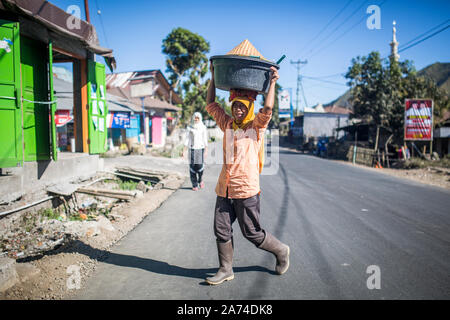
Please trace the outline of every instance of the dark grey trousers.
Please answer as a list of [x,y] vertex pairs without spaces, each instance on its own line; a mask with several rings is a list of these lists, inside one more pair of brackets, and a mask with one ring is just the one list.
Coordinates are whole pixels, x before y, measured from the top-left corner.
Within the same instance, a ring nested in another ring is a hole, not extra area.
[[232,226],[237,218],[242,233],[244,237],[258,247],[263,241],[265,236],[265,232],[261,227],[259,222],[260,216],[260,198],[259,194],[246,199],[230,199],[217,196],[215,209],[214,226],[214,230],[217,241],[224,242],[231,240],[233,232]]
[[199,185],[202,181],[202,177],[204,169],[204,149],[190,149],[190,177],[192,184],[193,187],[198,187]]

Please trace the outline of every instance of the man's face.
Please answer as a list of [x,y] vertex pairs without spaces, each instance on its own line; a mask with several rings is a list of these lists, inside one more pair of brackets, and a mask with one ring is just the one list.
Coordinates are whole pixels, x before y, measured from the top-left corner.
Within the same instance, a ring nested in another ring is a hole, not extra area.
[[195,123],[198,123],[200,120],[200,118],[196,116],[194,119]]
[[232,114],[235,120],[239,122],[243,121],[247,115],[248,114],[248,110],[246,106],[242,103],[238,101],[235,101],[232,106]]

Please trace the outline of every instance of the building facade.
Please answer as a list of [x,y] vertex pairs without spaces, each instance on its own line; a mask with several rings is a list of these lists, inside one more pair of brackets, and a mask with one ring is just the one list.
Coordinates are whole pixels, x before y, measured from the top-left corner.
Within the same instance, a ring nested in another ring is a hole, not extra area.
[[140,128],[143,134],[144,143],[153,147],[161,147],[165,145],[166,138],[176,126],[178,119],[178,113],[181,109],[175,105],[183,103],[181,98],[176,94],[171,86],[160,70],[146,70],[142,71],[138,71],[108,74],[106,77],[107,88],[108,92],[132,102],[133,104],[141,106]]

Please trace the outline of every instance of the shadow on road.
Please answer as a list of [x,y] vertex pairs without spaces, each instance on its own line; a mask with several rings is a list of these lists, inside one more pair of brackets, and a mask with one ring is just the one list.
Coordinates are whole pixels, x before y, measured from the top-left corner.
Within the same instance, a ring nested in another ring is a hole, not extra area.
[[[85,255],[92,259],[105,263],[131,268],[137,268],[158,274],[173,276],[177,276],[204,280],[208,276],[215,274],[219,268],[201,268],[197,269],[178,266],[169,264],[169,263],[148,258],[144,258],[136,256],[115,253],[108,251],[95,248],[79,240],[73,240],[70,244],[48,253],[45,255],[55,255],[61,253],[77,253]],[[268,273],[274,275],[277,273],[264,267],[258,266],[247,266],[245,267],[234,267],[233,269],[234,273],[247,272],[254,271]],[[23,259],[23,262],[27,262],[39,259],[43,256],[40,256]],[[205,281],[201,281],[199,285],[208,285]]]

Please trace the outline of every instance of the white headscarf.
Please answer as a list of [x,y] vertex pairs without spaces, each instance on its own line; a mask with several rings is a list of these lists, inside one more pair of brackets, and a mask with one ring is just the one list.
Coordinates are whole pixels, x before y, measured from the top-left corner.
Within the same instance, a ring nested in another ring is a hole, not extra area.
[[[203,124],[202,120],[202,116],[200,112],[195,112],[192,117],[190,126],[188,126],[187,130],[187,134],[185,144],[187,146],[194,149],[201,149],[206,147],[208,143],[207,132],[207,127]],[[195,122],[195,117],[199,117],[199,122]]]
[[[191,126],[192,128],[197,130],[198,129],[203,129],[205,126],[202,121],[202,116],[200,112],[195,112],[192,117],[191,122]],[[199,119],[199,121],[197,122],[195,122],[195,118],[198,117]]]

